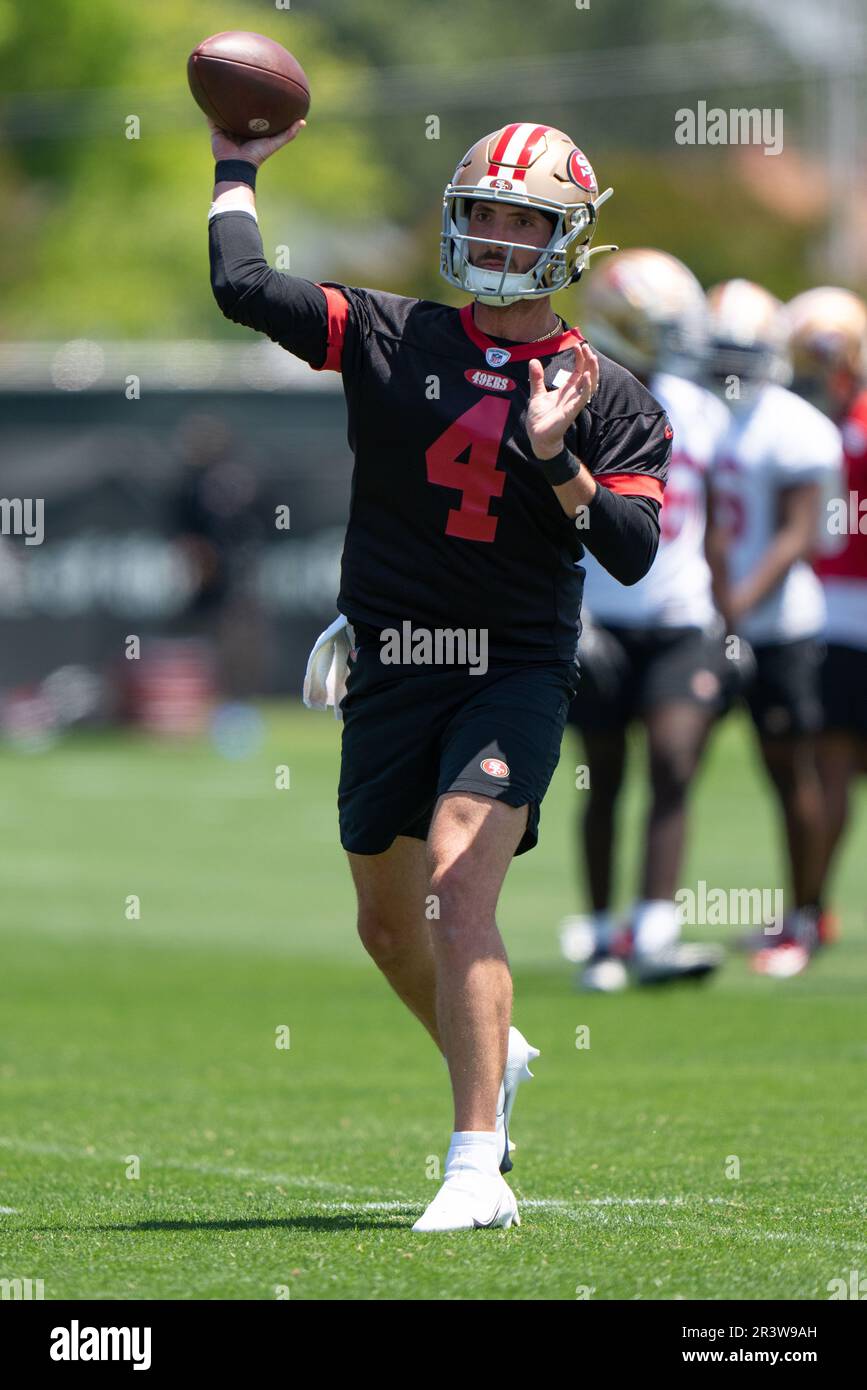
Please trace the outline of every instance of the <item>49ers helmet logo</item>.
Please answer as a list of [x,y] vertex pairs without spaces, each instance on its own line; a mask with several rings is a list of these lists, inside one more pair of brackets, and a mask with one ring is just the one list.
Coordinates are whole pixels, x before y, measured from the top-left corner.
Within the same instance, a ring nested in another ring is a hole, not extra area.
[[567,163],[567,172],[571,181],[579,187],[595,195],[598,190],[597,182],[593,169],[584,153],[576,147],[569,155]]
[[485,758],[480,763],[480,767],[484,772],[493,777],[503,779],[509,776],[510,770],[507,764],[501,760],[496,758]]

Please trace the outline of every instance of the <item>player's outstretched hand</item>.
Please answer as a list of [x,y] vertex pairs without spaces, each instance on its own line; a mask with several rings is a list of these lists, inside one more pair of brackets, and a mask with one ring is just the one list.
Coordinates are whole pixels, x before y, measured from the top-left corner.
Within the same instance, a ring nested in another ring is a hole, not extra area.
[[527,430],[533,452],[540,459],[551,459],[561,452],[565,433],[597,389],[599,377],[599,360],[586,342],[575,348],[575,368],[567,380],[559,387],[549,391],[545,386],[543,368],[540,360],[532,359],[529,364],[530,398],[527,414]]
[[208,121],[211,132],[211,145],[215,160],[230,159],[242,159],[260,167],[262,163],[277,151],[295,138],[306,125],[306,121],[302,119],[295,122],[286,130],[274,136],[245,140],[237,140],[222,130],[212,121]]

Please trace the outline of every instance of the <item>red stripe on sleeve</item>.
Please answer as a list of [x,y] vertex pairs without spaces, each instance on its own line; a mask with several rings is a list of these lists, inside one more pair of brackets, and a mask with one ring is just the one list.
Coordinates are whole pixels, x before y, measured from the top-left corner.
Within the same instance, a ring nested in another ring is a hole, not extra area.
[[622,473],[597,476],[595,480],[599,484],[618,494],[645,497],[655,500],[661,504],[663,500],[664,491],[662,482],[658,478],[645,474],[637,474]]
[[328,319],[327,338],[327,351],[325,361],[317,370],[325,370],[340,371],[348,312],[348,302],[342,293],[333,287],[320,285],[326,299]]

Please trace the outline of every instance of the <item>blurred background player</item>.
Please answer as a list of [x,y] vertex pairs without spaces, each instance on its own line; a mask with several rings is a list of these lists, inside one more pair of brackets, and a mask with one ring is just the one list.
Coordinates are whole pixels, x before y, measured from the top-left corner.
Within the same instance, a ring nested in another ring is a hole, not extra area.
[[177,451],[183,468],[172,504],[176,542],[185,554],[193,585],[188,604],[176,621],[176,632],[203,638],[215,655],[219,692],[232,699],[250,698],[265,685],[266,629],[256,585],[256,568],[267,533],[259,482],[226,422],[216,415],[193,413],[184,418],[176,434]]
[[[832,536],[815,563],[824,590],[826,655],[822,668],[822,730],[818,742],[818,769],[825,800],[824,880],[825,884],[848,823],[851,785],[858,774],[867,772],[867,388],[867,307],[859,297],[839,288],[821,287],[797,296],[786,309],[794,377],[792,389],[823,411],[841,428],[844,457],[844,476],[834,525],[830,506],[824,522]],[[819,918],[820,943],[828,939],[830,928],[826,909]]]
[[755,653],[755,670],[745,696],[757,732],[763,763],[776,792],[784,820],[792,893],[781,929],[757,933],[753,965],[759,972],[783,976],[802,970],[819,941],[820,894],[824,868],[824,804],[816,765],[815,742],[821,723],[820,674],[825,608],[821,585],[810,564],[817,547],[824,493],[838,485],[842,458],[839,431],[818,409],[783,386],[791,377],[781,303],[760,286],[739,278],[716,286],[708,294],[712,343],[711,374],[732,409],[732,423],[713,477],[714,510],[727,539],[716,590],[728,633],[744,637]]
[[[662,510],[660,548],[649,574],[626,590],[591,556],[586,556],[584,602],[591,618],[578,649],[583,677],[568,718],[583,735],[590,783],[578,822],[593,910],[589,942],[580,919],[563,924],[563,949],[571,960],[591,952],[582,976],[585,988],[614,991],[627,983],[626,957],[638,982],[653,983],[708,974],[720,961],[717,949],[680,943],[674,896],[684,855],[687,795],[720,704],[724,659],[721,628],[713,601],[711,570],[706,557],[708,474],[729,424],[728,410],[708,390],[690,379],[707,345],[707,311],[703,289],[688,268],[671,255],[652,249],[630,249],[599,267],[584,295],[584,329],[595,346],[632,371],[664,406],[674,431],[672,461]],[[651,799],[646,823],[640,899],[628,914],[625,932],[616,932],[611,902],[615,862],[616,812],[625,772],[628,730],[635,721],[643,725],[647,740]]]

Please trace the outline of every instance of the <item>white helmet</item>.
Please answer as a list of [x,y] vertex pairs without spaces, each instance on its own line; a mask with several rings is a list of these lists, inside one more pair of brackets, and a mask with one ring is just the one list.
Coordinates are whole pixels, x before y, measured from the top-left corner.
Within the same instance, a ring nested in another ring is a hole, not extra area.
[[662,251],[646,248],[632,248],[618,253],[593,274],[583,295],[581,322],[588,339],[603,352],[633,372],[646,375],[655,370],[667,369],[691,376],[706,351],[708,339],[708,312],[704,293],[698,280],[681,261]]
[[[521,300],[550,295],[579,279],[592,253],[589,248],[595,231],[598,209],[614,190],[608,189],[600,197],[593,169],[580,149],[561,131],[545,125],[526,122],[507,125],[477,141],[462,159],[444,193],[440,272],[449,283],[472,294],[483,303],[501,306]],[[471,236],[468,231],[472,203],[480,200],[534,208],[554,219],[552,235],[545,249],[505,240],[507,256],[502,270],[472,266],[468,253],[471,243],[489,244],[489,239]],[[514,250],[534,249],[538,254],[535,264],[523,274],[509,271]]]
[[737,400],[752,399],[761,386],[770,383],[786,385],[792,380],[782,302],[759,285],[744,279],[734,279],[712,287],[707,294],[710,323],[709,375],[718,389],[732,378],[736,379],[738,391],[729,401],[734,404]]

